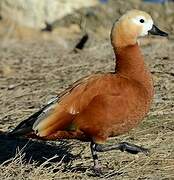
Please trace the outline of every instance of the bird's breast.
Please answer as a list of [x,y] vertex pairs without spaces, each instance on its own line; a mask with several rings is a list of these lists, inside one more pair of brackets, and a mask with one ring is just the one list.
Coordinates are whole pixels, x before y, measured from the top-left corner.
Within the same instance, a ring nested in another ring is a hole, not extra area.
[[[110,128],[110,136],[114,136],[122,134],[127,132],[133,128],[135,128],[143,119],[146,116],[150,109],[152,101],[153,94],[150,92],[144,90],[140,92],[142,93],[135,94],[134,97],[132,94],[132,98],[128,98],[128,100],[124,103],[122,104],[122,108],[119,109],[122,109],[122,116],[121,114],[119,118],[116,113],[114,118],[113,116],[112,128],[111,126]],[[126,99],[126,96],[125,97]]]

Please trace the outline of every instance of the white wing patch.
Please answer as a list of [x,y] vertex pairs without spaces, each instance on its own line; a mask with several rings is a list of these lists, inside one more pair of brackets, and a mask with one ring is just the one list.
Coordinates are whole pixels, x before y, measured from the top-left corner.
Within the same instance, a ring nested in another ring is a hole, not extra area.
[[33,130],[36,130],[39,123],[48,117],[54,110],[57,105],[58,99],[58,97],[55,97],[53,98],[49,101],[48,101],[46,105],[43,109],[42,112],[37,118],[33,125]]

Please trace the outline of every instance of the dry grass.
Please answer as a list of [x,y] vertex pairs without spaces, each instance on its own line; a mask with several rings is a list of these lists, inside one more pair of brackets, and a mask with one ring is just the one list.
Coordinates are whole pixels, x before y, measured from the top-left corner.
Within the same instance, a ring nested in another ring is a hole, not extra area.
[[[25,41],[10,40],[14,26],[8,29],[7,38],[1,39],[0,50],[0,130],[7,131],[13,128],[21,121],[37,110],[51,98],[64,89],[73,82],[82,77],[97,71],[110,71],[114,69],[113,53],[108,38],[109,37],[108,30],[110,30],[111,20],[127,9],[140,7],[149,11],[160,25],[166,26],[169,30],[173,30],[173,17],[172,12],[174,3],[168,6],[156,5],[140,4],[138,0],[133,5],[132,0],[125,4],[124,1],[117,1],[113,0],[108,8],[102,7],[96,10],[102,17],[95,16],[87,20],[90,38],[86,49],[78,53],[72,52],[74,40],[70,43],[65,37],[55,38],[56,31],[50,35],[54,40],[45,41],[41,38],[29,41]],[[174,179],[174,110],[174,82],[173,78],[174,74],[174,41],[171,36],[168,40],[154,39],[143,41],[143,51],[146,61],[149,65],[154,78],[155,94],[154,103],[148,116],[139,127],[132,131],[128,134],[111,139],[108,143],[127,141],[149,148],[151,152],[149,157],[142,154],[134,155],[115,151],[100,154],[100,160],[103,166],[105,175],[102,179],[121,179],[128,180],[132,179],[139,180],[148,179],[153,180],[164,179],[162,180]],[[92,161],[89,148],[89,144],[74,140],[65,140],[54,142],[44,142],[13,138],[6,137],[4,134],[0,134],[0,179],[4,179],[8,180],[17,179],[43,180],[50,179],[100,179],[95,177],[91,169]],[[79,35],[71,36],[71,40],[76,39]],[[75,15],[72,21],[76,22],[77,13]],[[65,26],[70,22],[65,19]],[[37,31],[34,37],[40,36]],[[4,31],[0,36],[4,37]],[[49,36],[47,33],[42,36]],[[119,5],[111,5],[115,3]],[[160,16],[157,12],[161,12]]]
[[[109,44],[98,45],[98,47],[87,49],[82,52],[77,54],[63,49],[54,42],[36,43],[32,42],[28,43],[8,43],[0,48],[1,58],[1,63],[7,65],[11,70],[11,74],[1,74],[0,82],[1,84],[0,94],[1,100],[0,120],[1,129],[6,130],[13,127],[19,122],[30,114],[38,109],[44,103],[78,78],[97,70],[102,71],[107,71],[114,69],[113,54]],[[148,45],[143,48],[148,64],[151,66],[151,70],[154,76],[156,93],[154,105],[149,116],[138,128],[123,136],[111,139],[109,143],[123,141],[127,141],[142,145],[151,149],[151,154],[147,157],[142,154],[136,155],[131,155],[126,153],[116,152],[101,153],[100,158],[104,168],[105,178],[130,179],[171,179],[174,175],[173,171],[174,165],[174,143],[173,139],[174,135],[173,106],[173,89],[174,85],[173,76],[173,41],[169,41],[160,43],[152,43],[153,47]],[[29,141],[25,139],[6,138],[2,133],[0,136],[0,163],[0,175],[2,179],[99,179],[93,175],[91,168],[92,162],[88,143],[83,143],[75,140],[52,142]],[[148,55],[151,51],[151,56]]]
[[[39,141],[34,142],[25,140],[13,139],[8,139],[9,143],[5,138],[4,140],[4,144],[8,150],[8,144],[16,143],[11,150],[18,146],[18,147],[11,158],[3,162],[0,166],[0,170],[1,178],[6,179],[32,179],[30,180],[39,179],[98,179],[93,176],[91,168],[90,170],[91,162],[89,148],[86,143],[82,143],[78,141],[68,141],[52,143],[53,144],[38,142]],[[167,117],[154,117],[152,116],[147,119],[139,128],[133,131],[128,135],[122,136],[117,139],[112,139],[110,143],[121,140],[132,142],[143,145],[151,149],[151,154],[147,157],[142,154],[136,155],[131,155],[126,153],[116,152],[101,153],[100,158],[104,167],[104,171],[105,173],[104,178],[131,179],[172,179],[174,175],[173,169],[174,167],[174,155],[173,151],[174,147],[173,140],[174,133],[172,128],[174,128],[173,118]],[[153,121],[158,122],[156,126]],[[2,155],[7,155],[5,151]],[[1,144],[3,138],[1,137]]]

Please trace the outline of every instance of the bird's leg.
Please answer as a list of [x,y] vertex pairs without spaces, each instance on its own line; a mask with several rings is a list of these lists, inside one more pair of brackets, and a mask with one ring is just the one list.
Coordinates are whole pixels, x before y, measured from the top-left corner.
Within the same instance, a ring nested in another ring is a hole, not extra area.
[[145,153],[143,154],[148,155],[149,151],[149,150],[140,146],[135,145],[130,143],[124,142],[119,143],[114,145],[107,145],[99,144],[95,144],[95,151],[99,152],[103,152],[113,150],[119,150],[123,152],[126,151],[129,153],[134,154],[136,154],[140,152]]
[[97,154],[96,147],[97,144],[92,141],[90,145],[91,153],[93,158],[94,166],[94,171],[96,175],[100,176],[102,174],[101,167],[100,167]]
[[134,154],[141,153],[139,152],[146,154],[144,155],[148,155],[149,154],[149,150],[148,149],[141,146],[140,146],[133,144],[125,142],[121,142],[123,143],[119,143],[120,147],[119,149],[122,151],[127,151],[129,153]]
[[91,141],[90,148],[91,146],[91,151],[94,163],[94,171],[96,175],[101,175],[102,173],[101,168],[99,164],[97,153],[98,152],[104,152],[114,150],[119,150],[123,152],[126,151],[129,153],[134,154],[136,154],[140,152],[145,153],[143,154],[148,155],[149,151],[149,150],[140,146],[135,145],[130,143],[124,142],[119,143],[114,145],[109,145],[99,144],[92,142]]

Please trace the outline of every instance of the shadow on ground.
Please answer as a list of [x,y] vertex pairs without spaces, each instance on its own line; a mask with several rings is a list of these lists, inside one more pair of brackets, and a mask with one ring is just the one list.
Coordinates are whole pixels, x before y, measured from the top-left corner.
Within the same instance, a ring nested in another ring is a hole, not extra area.
[[10,159],[15,157],[17,153],[21,151],[24,155],[24,161],[27,163],[37,162],[38,166],[47,160],[55,156],[57,156],[48,162],[60,162],[67,164],[76,159],[80,158],[81,154],[75,155],[71,154],[70,151],[72,148],[72,143],[69,142],[65,140],[63,141],[59,141],[57,146],[56,144],[58,143],[44,142],[36,140],[32,140],[21,138],[9,137],[5,134],[0,134],[0,164],[1,164]]

